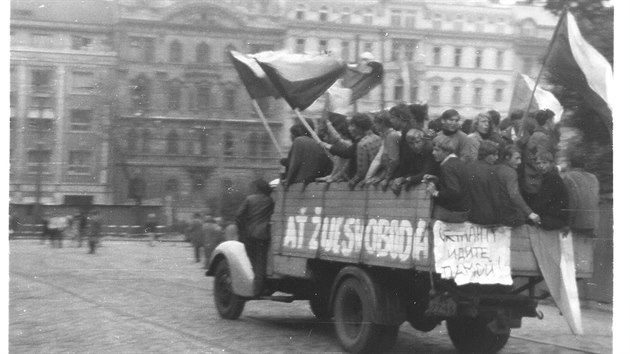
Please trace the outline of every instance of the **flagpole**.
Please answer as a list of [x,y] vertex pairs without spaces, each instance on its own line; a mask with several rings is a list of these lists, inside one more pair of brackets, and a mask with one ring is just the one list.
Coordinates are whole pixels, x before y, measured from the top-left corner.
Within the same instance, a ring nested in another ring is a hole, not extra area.
[[279,156],[283,156],[282,150],[269,125],[267,120],[259,106],[259,105],[255,99],[252,99],[252,104],[254,107],[264,126],[268,133],[278,152]]
[[[305,119],[301,114],[298,108],[295,108],[294,111],[297,115],[299,119],[301,122],[311,135],[314,140],[319,144],[322,142],[321,140],[316,133],[310,126]],[[333,158],[331,154],[326,148],[322,147],[329,158]]]
[[[527,108],[525,112],[525,118],[527,118],[529,114],[530,109],[534,99],[536,90],[543,72],[547,63],[551,50],[556,40],[560,27],[565,20],[569,9],[565,7],[562,13],[554,31],[551,41],[544,59],[535,82],[529,102]],[[521,135],[523,132],[521,129]]]

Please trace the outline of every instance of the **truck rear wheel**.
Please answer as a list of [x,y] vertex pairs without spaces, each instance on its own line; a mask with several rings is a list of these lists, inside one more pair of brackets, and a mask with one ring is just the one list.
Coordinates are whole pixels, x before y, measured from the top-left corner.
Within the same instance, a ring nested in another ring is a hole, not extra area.
[[238,298],[238,296],[233,292],[232,285],[232,281],[228,262],[224,259],[218,263],[214,279],[214,298],[215,306],[220,316],[225,319],[233,320],[239,318],[244,308],[245,301]]
[[463,352],[486,353],[496,353],[504,347],[510,337],[509,328],[507,334],[494,334],[487,326],[491,319],[484,318],[456,317],[447,319],[447,326],[449,337],[456,348]]
[[369,297],[371,292],[366,290],[358,279],[351,277],[341,283],[336,293],[334,301],[334,308],[335,328],[337,336],[343,348],[352,353],[380,352],[385,351],[392,347],[397,338],[399,326],[390,326],[377,324],[370,321],[375,311],[372,304],[375,303]]

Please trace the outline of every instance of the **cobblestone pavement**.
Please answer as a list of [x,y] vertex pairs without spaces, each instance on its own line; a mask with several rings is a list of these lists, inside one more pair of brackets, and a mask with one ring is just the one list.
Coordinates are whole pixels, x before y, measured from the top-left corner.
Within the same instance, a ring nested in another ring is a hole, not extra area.
[[[70,247],[69,242],[60,249],[53,249],[34,240],[15,240],[10,242],[9,333],[9,349],[11,353],[257,353],[261,352],[304,353],[339,352],[332,323],[315,321],[305,300],[288,304],[260,301],[248,302],[242,317],[237,321],[220,320],[212,300],[212,278],[205,276],[200,263],[193,262],[193,249],[186,243],[161,243],[152,248],[145,242],[106,241],[95,255],[89,255],[86,248]],[[612,353],[612,315],[609,311],[583,309],[585,336],[572,336],[566,323],[554,306],[540,305],[545,316],[543,320],[524,318],[522,328],[513,330],[512,336],[502,353]],[[404,323],[393,352],[456,353],[442,324],[430,333],[419,332]]]

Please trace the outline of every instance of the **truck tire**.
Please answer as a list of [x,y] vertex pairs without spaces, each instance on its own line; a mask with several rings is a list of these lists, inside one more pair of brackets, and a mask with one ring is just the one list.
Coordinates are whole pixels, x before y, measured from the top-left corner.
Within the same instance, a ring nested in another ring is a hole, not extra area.
[[233,320],[239,318],[244,308],[245,300],[239,299],[232,289],[232,283],[228,261],[224,259],[218,263],[215,274],[214,281],[214,298],[215,306],[220,316],[225,319]]
[[332,314],[329,308],[328,303],[328,297],[320,293],[315,293],[309,300],[310,309],[314,316],[319,320],[328,320],[332,318]]
[[494,334],[487,326],[491,319],[485,318],[455,317],[446,320],[449,337],[454,345],[457,349],[464,352],[483,353],[496,353],[504,347],[510,337],[509,328],[507,334]]
[[369,297],[370,292],[365,289],[359,280],[353,277],[349,277],[340,284],[335,295],[334,304],[334,318],[335,330],[339,341],[344,349],[352,353],[382,352],[391,348],[396,341],[399,327],[395,326],[382,325],[370,322],[375,310],[372,304],[374,303]]

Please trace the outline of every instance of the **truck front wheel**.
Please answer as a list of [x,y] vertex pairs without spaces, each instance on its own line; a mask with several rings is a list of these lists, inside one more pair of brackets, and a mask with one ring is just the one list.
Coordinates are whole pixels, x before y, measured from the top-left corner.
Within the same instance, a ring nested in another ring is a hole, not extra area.
[[509,328],[507,334],[495,334],[487,326],[491,319],[476,317],[478,318],[463,317],[447,318],[447,327],[449,336],[452,342],[457,349],[464,352],[485,353],[496,353],[504,347],[510,337]]
[[215,306],[220,316],[225,319],[233,320],[239,318],[244,308],[245,301],[238,298],[238,296],[233,292],[232,285],[232,281],[228,262],[224,259],[219,262],[216,269],[214,281],[214,298]]
[[374,313],[373,302],[369,298],[371,293],[364,288],[359,280],[352,277],[350,277],[341,283],[336,293],[334,301],[334,319],[336,334],[343,348],[352,353],[378,352],[385,351],[393,346],[397,338],[399,326],[390,326],[377,324],[370,321]]

